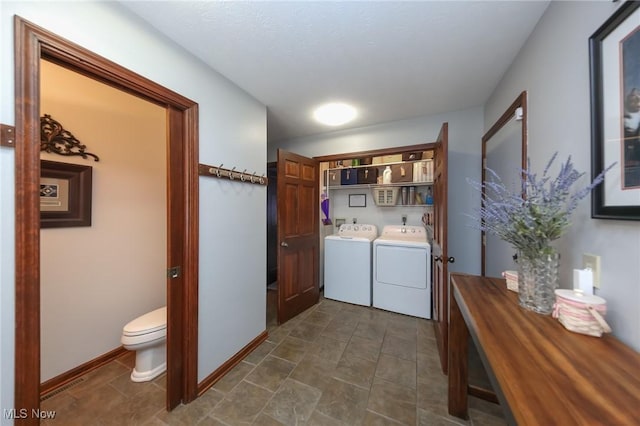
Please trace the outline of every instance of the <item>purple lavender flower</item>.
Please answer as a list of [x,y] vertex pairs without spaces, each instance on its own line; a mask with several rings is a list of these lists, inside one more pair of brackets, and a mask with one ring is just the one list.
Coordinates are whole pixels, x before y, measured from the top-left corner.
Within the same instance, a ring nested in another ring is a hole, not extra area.
[[470,184],[483,195],[482,205],[474,218],[477,222],[479,229],[493,234],[510,243],[524,256],[531,259],[554,252],[549,243],[561,236],[570,224],[569,218],[579,202],[604,180],[605,173],[613,167],[613,163],[601,173],[585,188],[572,192],[571,188],[584,174],[575,170],[570,156],[561,167],[557,177],[552,180],[548,173],[557,156],[557,151],[547,164],[541,177],[531,171],[529,160],[527,170],[521,170],[521,194],[509,191],[499,176],[493,170],[486,168],[490,178],[483,184],[467,179]]

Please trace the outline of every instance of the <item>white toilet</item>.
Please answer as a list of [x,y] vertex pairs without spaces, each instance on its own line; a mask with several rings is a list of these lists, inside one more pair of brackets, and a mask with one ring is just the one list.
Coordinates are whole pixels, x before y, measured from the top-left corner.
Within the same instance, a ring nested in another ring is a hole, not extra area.
[[126,350],[136,351],[136,357],[135,366],[131,375],[131,380],[135,382],[143,382],[152,380],[161,374],[166,370],[166,338],[167,312],[165,306],[136,318],[124,326],[121,341]]

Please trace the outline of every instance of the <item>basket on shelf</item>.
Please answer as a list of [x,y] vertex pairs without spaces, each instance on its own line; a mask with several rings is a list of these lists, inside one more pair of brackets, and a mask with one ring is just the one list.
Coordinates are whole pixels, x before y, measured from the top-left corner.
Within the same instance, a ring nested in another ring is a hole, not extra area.
[[399,187],[375,187],[372,188],[373,192],[374,201],[376,205],[381,206],[392,206],[396,205]]

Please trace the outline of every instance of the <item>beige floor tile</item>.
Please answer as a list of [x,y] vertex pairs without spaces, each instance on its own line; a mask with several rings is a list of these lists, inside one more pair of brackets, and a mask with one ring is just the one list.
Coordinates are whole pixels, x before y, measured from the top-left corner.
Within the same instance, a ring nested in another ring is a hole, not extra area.
[[381,354],[380,356],[375,374],[376,376],[391,382],[415,389],[417,377],[416,368],[416,362],[400,359],[400,358],[384,354]]
[[365,414],[365,417],[363,421],[363,425],[372,426],[396,426],[404,424],[397,421],[383,416],[377,413],[367,410]]
[[236,425],[251,424],[274,394],[263,388],[247,382],[243,381],[218,404],[216,406],[211,413],[212,417],[219,419],[231,425]]
[[372,340],[382,342],[384,338],[386,327],[385,325],[378,322],[368,322],[364,321],[359,323],[355,330],[354,329],[353,335],[366,338]]
[[350,426],[346,424],[321,413],[316,410],[313,413],[309,421],[306,426]]
[[276,391],[281,384],[289,375],[294,368],[295,364],[285,360],[269,355],[257,366],[254,369],[250,374],[245,377],[245,380],[249,382],[262,387],[271,391]]
[[320,400],[317,405],[316,410],[325,415],[350,425],[357,425],[362,424],[366,408],[368,396],[368,391],[357,386],[335,379],[331,379],[331,385],[324,391]]
[[277,345],[276,343],[268,341],[264,341],[243,360],[253,364],[259,364]]
[[234,367],[224,376],[217,382],[213,385],[213,389],[223,393],[228,393],[246,377],[255,367],[255,365],[242,361]]
[[333,377],[364,388],[369,389],[371,385],[376,368],[376,363],[356,356],[345,355],[341,358],[336,367]]
[[308,352],[311,356],[337,363],[341,358],[348,343],[335,339],[320,335],[309,347]]
[[279,343],[278,346],[271,351],[270,355],[276,357],[295,363],[299,362],[305,355],[310,345],[310,342],[297,338],[289,336]]
[[290,425],[294,426],[309,421],[318,401],[322,395],[322,391],[318,389],[296,381],[291,379],[286,379],[264,409],[263,413],[285,425]]
[[187,426],[196,424],[212,412],[213,408],[223,400],[224,394],[213,389],[210,389],[197,399],[189,404],[185,405],[180,405],[170,412],[162,411],[155,416],[170,426]]
[[378,340],[373,340],[354,335],[351,338],[344,352],[345,356],[356,356],[370,361],[377,362],[381,350],[382,342]]
[[290,337],[295,337],[307,341],[312,342],[316,340],[324,330],[325,326],[321,326],[310,323],[303,321],[296,326],[290,333]]
[[333,319],[324,329],[320,335],[323,336],[346,342],[348,342],[356,328],[358,324],[357,319],[352,322],[344,322],[337,319]]
[[328,389],[332,383],[331,378],[335,369],[335,363],[320,359],[311,355],[307,355],[302,361],[301,360],[292,372],[289,377],[300,382],[324,391]]
[[399,358],[415,362],[417,351],[416,341],[398,337],[387,331],[384,340],[381,351],[384,354],[395,356]]
[[471,424],[467,421],[459,419],[443,417],[431,412],[420,409],[418,411],[418,426],[446,426],[467,425]]
[[386,381],[376,377],[371,388],[367,408],[371,411],[404,424],[416,424],[416,388],[410,388]]
[[316,309],[316,310],[306,317],[304,321],[305,323],[309,323],[317,326],[324,327],[330,323],[333,318],[331,314],[323,311],[320,311]]

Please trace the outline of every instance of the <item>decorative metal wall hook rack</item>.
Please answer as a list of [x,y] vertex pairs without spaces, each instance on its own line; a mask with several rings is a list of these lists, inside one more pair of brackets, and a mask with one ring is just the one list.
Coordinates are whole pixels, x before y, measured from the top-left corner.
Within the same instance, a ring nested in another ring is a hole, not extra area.
[[60,123],[52,118],[49,114],[45,114],[40,120],[41,138],[40,150],[65,156],[80,156],[85,159],[92,157],[95,161],[99,161],[99,156],[85,151],[87,145],[82,144],[72,133],[64,129]]
[[241,172],[234,167],[231,169],[223,168],[223,164],[216,166],[212,166],[204,164],[199,164],[199,175],[219,178],[246,183],[261,185],[268,185],[268,179],[265,174],[259,175],[254,171],[253,173],[247,173],[247,169],[245,169]]

